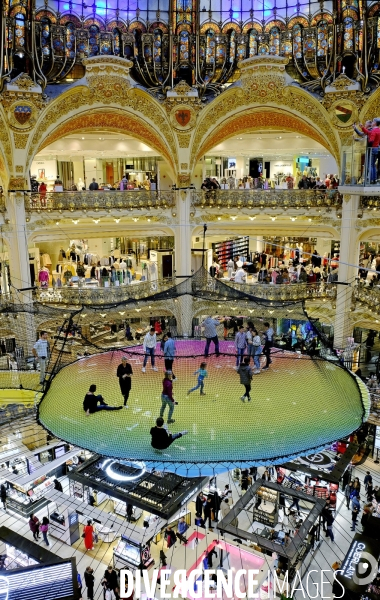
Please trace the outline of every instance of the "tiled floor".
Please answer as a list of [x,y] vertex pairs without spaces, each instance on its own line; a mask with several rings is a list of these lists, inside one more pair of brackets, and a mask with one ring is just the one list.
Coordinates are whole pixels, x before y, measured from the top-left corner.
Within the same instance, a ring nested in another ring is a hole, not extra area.
[[[333,527],[335,538],[335,544],[323,535],[322,542],[320,546],[312,557],[309,568],[319,571],[323,569],[329,570],[336,559],[342,560],[348,549],[354,533],[350,531],[351,523],[351,512],[347,509],[342,492],[338,492],[338,497],[336,518]],[[100,543],[91,551],[85,551],[83,543],[81,538],[72,548],[55,538],[51,537],[49,550],[64,558],[69,557],[75,557],[78,569],[83,578],[84,569],[90,564],[94,569],[95,579],[95,600],[101,600],[103,596],[100,582],[106,567],[112,560],[112,550],[116,543],[108,544]],[[27,521],[11,513],[0,510],[0,524],[14,530],[32,541],[32,534],[29,529]],[[371,471],[375,485],[380,485],[380,467],[369,457],[364,464],[354,469],[353,475],[358,477],[362,483],[367,469]],[[228,472],[217,477],[218,488],[223,489],[226,483],[230,484],[234,502],[240,497],[241,493],[238,483],[233,477],[233,472]],[[168,551],[161,541],[157,546],[152,545],[152,555],[156,561],[156,568],[159,563],[159,550],[164,548],[168,563],[177,566],[175,559],[176,545]],[[318,581],[320,577],[319,572],[311,575],[311,581]],[[64,492],[68,494],[68,481],[64,478],[62,482],[64,486]],[[301,592],[296,592],[294,600],[300,600],[304,597]],[[194,502],[189,502],[188,509],[194,514]],[[325,579],[332,581],[331,573],[325,573]],[[37,516],[41,517],[47,513],[45,509]],[[215,527],[214,532],[215,539],[219,534]],[[325,585],[325,593],[332,594]],[[82,598],[87,598],[85,590]],[[137,525],[141,525],[142,517]],[[183,568],[191,565],[183,565]],[[263,469],[259,469],[260,474]],[[361,529],[359,524],[358,531]],[[42,539],[39,543],[43,544]]]

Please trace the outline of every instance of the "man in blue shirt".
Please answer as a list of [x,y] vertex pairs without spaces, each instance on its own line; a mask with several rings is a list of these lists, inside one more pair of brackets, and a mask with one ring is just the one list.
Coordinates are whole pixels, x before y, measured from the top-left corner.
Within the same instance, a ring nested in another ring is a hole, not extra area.
[[181,517],[178,523],[177,530],[177,537],[185,544],[187,543],[187,539],[184,535],[188,528],[188,526],[186,522],[184,517]]
[[273,339],[274,333],[273,329],[268,322],[264,322],[265,332],[264,330],[265,341],[263,351],[263,353],[266,358],[266,363],[263,368],[263,370],[269,368],[269,366],[272,362],[270,355],[271,347],[273,347]]
[[209,315],[202,324],[204,328],[204,335],[206,339],[206,344],[205,348],[204,357],[207,358],[209,354],[209,348],[212,340],[214,343],[216,356],[219,357],[219,344],[216,327],[220,324],[219,320],[213,318]]
[[237,353],[236,358],[236,368],[240,367],[239,366],[243,361],[243,359],[245,351],[247,344],[247,339],[245,331],[243,326],[239,326],[239,330],[236,334],[235,339],[235,345]]
[[175,341],[172,339],[172,335],[170,331],[166,334],[167,340],[164,345],[164,353],[165,371],[172,373],[172,381],[177,380],[172,370],[174,359],[175,359],[176,351]]

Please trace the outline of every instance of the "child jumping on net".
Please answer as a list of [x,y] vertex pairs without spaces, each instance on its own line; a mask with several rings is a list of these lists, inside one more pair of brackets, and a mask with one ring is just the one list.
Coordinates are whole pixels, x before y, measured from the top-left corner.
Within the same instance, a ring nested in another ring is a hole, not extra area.
[[204,391],[204,379],[208,377],[208,373],[206,369],[207,364],[204,362],[202,362],[199,369],[193,374],[198,376],[198,378],[197,385],[188,391],[187,394],[188,395],[192,392],[200,388],[200,395],[206,395]]

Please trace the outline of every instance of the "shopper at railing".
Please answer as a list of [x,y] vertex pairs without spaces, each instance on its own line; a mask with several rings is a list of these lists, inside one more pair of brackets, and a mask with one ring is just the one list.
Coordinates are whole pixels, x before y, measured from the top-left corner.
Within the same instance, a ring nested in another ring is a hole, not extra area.
[[367,135],[367,143],[370,148],[368,155],[370,167],[369,168],[369,172],[367,172],[367,179],[369,178],[371,184],[376,183],[377,177],[377,171],[376,162],[378,158],[378,154],[380,142],[380,118],[375,118],[372,122],[372,128],[368,129],[360,123],[361,130]]

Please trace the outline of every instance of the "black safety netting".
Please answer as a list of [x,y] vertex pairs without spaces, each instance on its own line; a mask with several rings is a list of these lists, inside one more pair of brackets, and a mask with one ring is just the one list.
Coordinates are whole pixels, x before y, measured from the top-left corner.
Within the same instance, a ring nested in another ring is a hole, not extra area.
[[[12,305],[2,310],[0,318],[3,336],[14,335],[13,368],[0,371],[0,387],[6,389],[22,388],[38,393],[40,422],[54,435],[107,456],[127,459],[175,461],[192,464],[209,460],[215,463],[230,461],[252,461],[257,464],[298,455],[308,449],[320,448],[359,427],[367,413],[367,396],[357,381],[340,362],[319,323],[308,319],[302,301],[264,300],[255,296],[253,286],[242,286],[238,289],[211,277],[206,270],[202,269],[177,285],[161,286],[152,281],[151,294],[147,292],[117,304],[63,307],[42,304]],[[150,430],[159,415],[164,417],[172,433],[186,432],[164,451],[152,448]],[[104,402],[118,411],[104,410],[88,417],[83,408],[83,399],[92,384]],[[40,359],[33,356],[33,347],[42,330],[47,332],[49,347],[44,385],[40,384]],[[172,372],[172,397],[179,404],[165,403],[162,399],[164,371]],[[128,392],[117,375],[122,356],[126,358],[132,372]],[[174,340],[174,356],[165,350],[166,333]],[[260,344],[253,349],[247,333],[249,326],[254,337],[256,329]],[[154,351],[145,348],[152,345],[146,338],[152,326],[155,330]],[[215,331],[207,329],[207,317],[214,322]],[[273,343],[268,343],[268,329],[273,331]],[[236,334],[240,338],[240,351],[236,347]],[[205,335],[212,338],[207,349]]]

